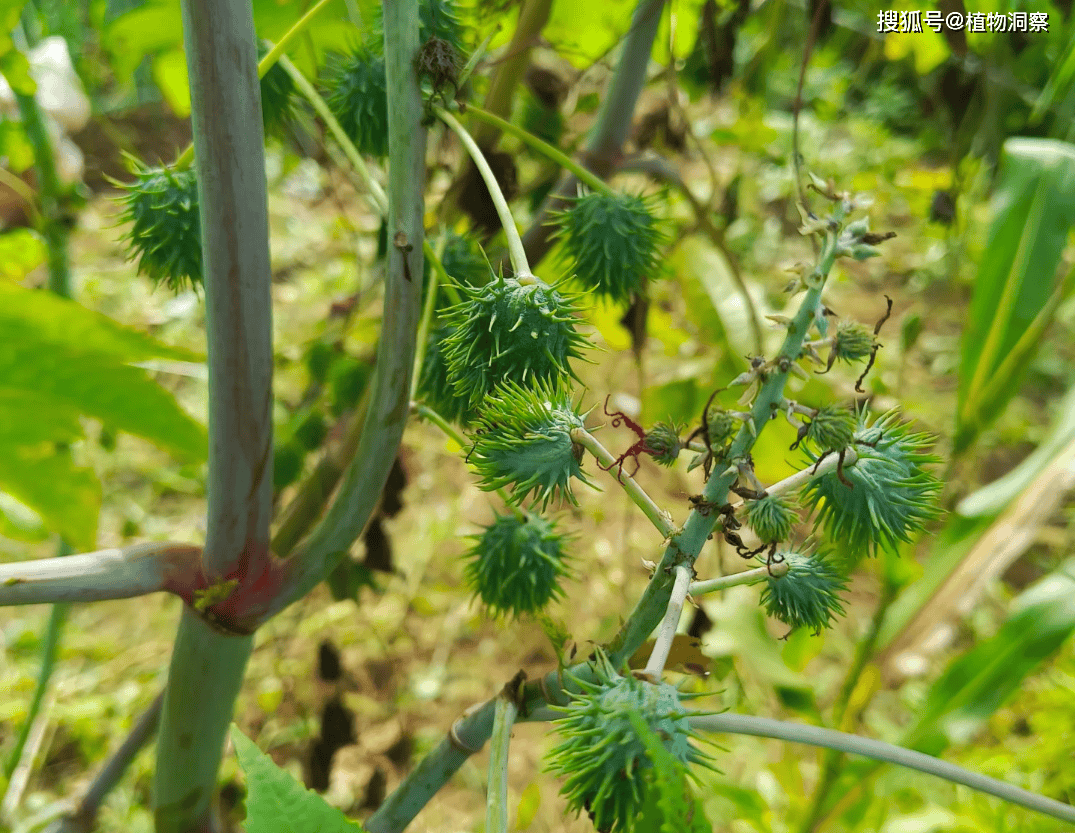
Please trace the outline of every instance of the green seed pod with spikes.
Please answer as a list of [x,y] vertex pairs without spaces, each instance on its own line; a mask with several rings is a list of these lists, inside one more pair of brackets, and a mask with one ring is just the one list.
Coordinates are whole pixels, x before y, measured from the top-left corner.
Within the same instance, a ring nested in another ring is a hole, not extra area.
[[447,274],[453,278],[455,282],[475,286],[482,286],[490,282],[493,276],[489,262],[476,243],[469,238],[453,231],[447,231],[441,260]]
[[625,302],[641,290],[645,280],[652,274],[658,261],[658,248],[663,238],[647,203],[641,197],[625,194],[589,193],[574,199],[569,208],[558,215],[560,228],[558,235],[563,239],[565,252],[573,261],[576,278],[587,289],[617,302]]
[[849,363],[863,359],[870,355],[875,345],[875,339],[873,333],[865,326],[857,322],[841,320],[838,324],[832,347],[833,361],[840,360]]
[[762,542],[768,544],[789,540],[796,515],[790,504],[780,495],[769,495],[758,500],[746,502],[747,522]]
[[134,161],[135,182],[127,184],[115,182],[126,193],[118,199],[124,207],[120,220],[133,223],[127,235],[128,259],[138,258],[137,270],[158,285],[164,283],[177,293],[189,283],[195,288],[202,286],[203,278],[198,186],[195,172],[191,169],[148,168]]
[[582,448],[573,442],[569,432],[584,425],[582,417],[572,405],[568,394],[559,386],[543,384],[530,391],[514,383],[508,383],[497,390],[481,413],[469,459],[482,477],[479,487],[487,491],[510,486],[512,503],[519,503],[533,491],[544,509],[552,498],[559,496],[576,503],[570,484],[572,477],[588,483],[581,469]]
[[572,701],[564,707],[551,707],[564,715],[555,722],[562,740],[546,757],[546,769],[565,778],[561,793],[575,812],[588,811],[597,830],[612,833],[629,829],[641,807],[646,779],[641,776],[653,766],[643,741],[631,721],[640,717],[669,753],[682,765],[699,764],[710,767],[710,758],[691,744],[693,739],[678,690],[667,683],[650,683],[632,676],[619,676],[603,652],[599,652],[592,666],[597,681],[574,680],[582,692],[572,694]]
[[417,389],[419,398],[446,419],[464,426],[470,425],[474,421],[476,414],[468,398],[460,395],[453,384],[444,355],[444,343],[455,329],[447,326],[435,327],[430,333]]
[[670,466],[675,463],[683,447],[680,435],[683,429],[669,423],[657,423],[645,436],[645,447],[656,463],[663,466]]
[[842,450],[852,443],[857,425],[855,414],[840,405],[830,404],[820,407],[809,424],[806,436],[821,452]]
[[782,555],[789,568],[783,576],[769,576],[761,595],[761,601],[768,613],[793,628],[808,627],[816,634],[829,626],[835,617],[844,613],[840,595],[846,588],[846,580],[827,559],[816,554],[810,555],[794,552],[787,552],[777,555],[777,561]]
[[569,574],[563,536],[557,532],[553,523],[529,512],[523,512],[521,517],[514,514],[498,515],[481,535],[473,536],[476,544],[466,555],[468,562],[465,572],[467,583],[495,617],[504,614],[513,617],[542,610],[549,602],[563,595],[559,580]]
[[[482,286],[490,282],[493,276],[489,263],[478,246],[468,238],[453,231],[449,230],[443,238],[443,243],[437,241],[433,243],[434,251],[443,246],[440,258],[445,271],[454,283],[475,286]],[[424,305],[432,268],[429,258],[424,259],[422,300]],[[447,309],[448,304],[448,294],[442,290],[438,295],[437,310]]]
[[[270,135],[278,132],[291,120],[293,105],[294,82],[283,67],[277,63],[272,65],[260,80],[263,122],[265,134]],[[269,50],[260,40],[258,46],[258,60],[263,59]]]
[[385,64],[383,56],[367,46],[358,46],[348,54],[329,54],[326,64],[326,75],[323,82],[326,102],[345,133],[362,153],[379,158],[388,156],[388,118]]
[[[890,411],[867,428],[868,411],[862,409],[854,439],[854,448],[858,457],[854,465],[843,467],[843,477],[853,486],[849,489],[835,470],[814,478],[804,488],[802,495],[810,509],[817,509],[815,520],[824,526],[830,538],[839,541],[853,553],[876,554],[878,547],[893,551],[941,513],[936,501],[940,490],[940,480],[925,466],[939,462],[939,458],[926,451],[934,439],[924,433],[913,433]],[[811,465],[818,457],[808,452]]]
[[547,382],[553,383],[573,375],[569,361],[579,357],[586,339],[575,330],[575,301],[539,279],[532,277],[519,279],[500,276],[481,287],[460,286],[465,300],[445,311],[444,322],[455,329],[444,344],[447,364],[459,395],[468,398],[472,406],[478,407],[497,386],[510,382],[528,386]]

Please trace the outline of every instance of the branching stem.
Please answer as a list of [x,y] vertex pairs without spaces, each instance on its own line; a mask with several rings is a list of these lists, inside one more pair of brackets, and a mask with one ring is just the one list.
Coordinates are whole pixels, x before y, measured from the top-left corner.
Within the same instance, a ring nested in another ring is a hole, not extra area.
[[771,577],[780,577],[787,573],[789,566],[785,561],[732,574],[702,581],[697,581],[691,584],[689,593],[693,596],[698,596],[731,588],[737,586],[757,584]]
[[1015,786],[974,772],[919,752],[872,739],[814,726],[798,724],[749,715],[725,713],[701,715],[691,718],[691,727],[696,730],[757,736],[831,749],[905,767],[963,785],[1028,809],[1071,823],[1075,823],[1075,807],[1022,789]]
[[[665,538],[670,537],[676,530],[669,517],[648,495],[631,476],[617,478],[619,483],[628,495]],[[571,436],[572,440],[590,452],[606,470],[615,467],[616,459],[594,436],[584,429],[572,429]]]
[[555,147],[522,128],[472,104],[467,104],[466,113],[477,120],[496,127],[502,131],[515,137],[565,170],[575,175],[577,179],[594,191],[611,196],[615,192],[606,182]]
[[493,172],[478,145],[462,125],[448,112],[440,106],[434,106],[434,112],[460,139],[482,177],[493,201],[502,224],[506,238],[512,266],[516,277],[520,279],[533,277],[522,242],[506,200]]
[[675,568],[675,579],[667,609],[644,672],[652,681],[657,681],[662,674],[678,628],[684,604],[690,587],[691,577],[691,570],[681,565]]

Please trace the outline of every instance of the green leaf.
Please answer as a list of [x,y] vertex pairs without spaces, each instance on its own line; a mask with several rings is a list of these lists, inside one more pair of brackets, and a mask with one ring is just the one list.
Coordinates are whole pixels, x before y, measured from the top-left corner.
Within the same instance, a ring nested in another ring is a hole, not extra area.
[[237,757],[247,779],[247,789],[245,829],[247,833],[352,833],[365,829],[328,803],[316,793],[305,788],[290,775],[280,768],[233,724],[230,733]]
[[187,118],[191,111],[191,102],[185,54],[181,46],[154,57],[152,71],[154,80],[170,108],[178,118]]
[[1075,146],[1051,139],[1008,139],[993,208],[993,221],[986,249],[983,253],[963,341],[954,450],[958,453],[968,448],[980,431],[999,414],[1018,389],[1017,385],[1073,276],[1057,282],[1054,277],[1075,218]]
[[1075,606],[1070,602],[1075,596],[1075,559],[1071,559],[1050,575],[1035,583],[1013,601],[1010,615],[997,634],[954,660],[932,687],[904,744],[937,755],[948,743],[967,740],[1021,685],[1023,680],[1057,650],[1075,631]]
[[541,792],[537,784],[532,782],[526,787],[521,795],[516,815],[515,831],[526,831],[533,822],[541,803]]
[[1005,475],[964,498],[957,506],[956,511],[964,517],[980,517],[997,515],[1031,484],[1075,439],[1075,389],[1071,389],[1056,410],[1057,415],[1048,438],[1014,469]]
[[[0,385],[0,488],[39,515],[47,527],[58,532],[77,549],[90,550],[95,546],[97,521],[102,490],[94,473],[90,468],[76,466],[69,455],[57,453],[57,444],[81,438],[82,430],[77,418],[78,414],[45,395],[7,389],[3,381]],[[0,358],[0,379],[5,378]]]
[[10,33],[18,26],[25,0],[0,0],[0,72],[14,92],[30,96],[36,91],[36,85],[29,73],[29,65],[27,59],[15,46]]
[[0,279],[7,279],[13,281],[21,281],[33,270],[46,261],[46,249],[40,234],[30,229],[17,229],[0,235]]
[[92,471],[75,466],[67,455],[57,453],[57,449],[84,436],[80,418],[88,415],[111,429],[136,434],[182,457],[193,460],[204,460],[208,446],[204,428],[179,407],[172,396],[151,379],[146,371],[130,363],[159,357],[183,360],[197,359],[196,354],[163,345],[147,336],[55,295],[0,282],[0,487],[40,515],[47,525],[63,534],[76,548],[93,548],[101,490]]

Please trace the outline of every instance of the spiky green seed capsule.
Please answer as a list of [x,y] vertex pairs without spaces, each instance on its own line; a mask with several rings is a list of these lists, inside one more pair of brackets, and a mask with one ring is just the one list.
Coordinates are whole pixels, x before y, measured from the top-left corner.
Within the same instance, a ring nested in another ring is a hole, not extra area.
[[116,184],[127,192],[119,200],[124,207],[120,220],[134,223],[127,235],[128,259],[138,258],[137,270],[158,285],[164,283],[177,293],[189,283],[196,288],[202,285],[203,279],[198,187],[195,173],[192,169],[174,170],[163,168],[146,168],[136,162],[135,181],[129,184]]
[[450,230],[446,236],[441,260],[447,274],[453,278],[455,282],[476,286],[483,286],[494,278],[488,261],[477,245],[471,239]]
[[[835,470],[814,478],[804,488],[802,495],[811,509],[817,509],[816,520],[825,527],[830,539],[838,541],[852,553],[875,554],[880,547],[894,552],[900,543],[907,542],[931,520],[939,516],[940,512],[937,502],[941,482],[925,466],[939,462],[939,458],[926,451],[934,439],[924,433],[912,433],[907,426],[900,423],[896,412],[889,412],[867,428],[868,412],[863,408],[854,438],[857,463],[843,468],[843,477],[853,485],[851,489],[841,482]],[[817,456],[808,452],[811,462],[816,462]]]
[[821,407],[813,417],[809,425],[806,437],[821,451],[839,451],[851,444],[857,425],[856,417],[850,410],[835,404],[829,404]]
[[733,439],[737,431],[737,423],[735,417],[723,410],[710,410],[706,416],[707,422],[709,444],[712,450],[716,453]]
[[435,328],[430,332],[417,390],[419,398],[446,419],[464,426],[470,425],[476,417],[476,413],[471,406],[468,398],[460,395],[454,385],[444,355],[444,343],[454,331],[453,327],[443,326]]
[[576,198],[568,209],[558,216],[565,252],[573,261],[576,278],[589,290],[617,302],[625,302],[641,290],[644,282],[654,271],[658,258],[658,247],[662,238],[647,204],[641,197],[625,194],[590,193]]
[[747,502],[746,506],[748,523],[762,542],[766,544],[789,540],[796,516],[795,512],[784,498],[778,495],[770,495],[761,499]]
[[575,330],[575,301],[539,279],[529,278],[525,284],[514,278],[500,276],[481,287],[460,286],[466,300],[445,311],[444,322],[455,329],[444,344],[446,359],[458,393],[468,398],[472,406],[478,407],[495,388],[508,382],[528,386],[561,380],[572,374],[569,360],[580,357],[586,339]]
[[[294,83],[291,77],[281,65],[277,63],[272,65],[260,79],[260,88],[264,129],[266,136],[278,132],[292,117]],[[259,40],[258,45],[258,57],[259,63],[270,50]]]
[[522,519],[514,514],[500,515],[478,536],[474,536],[476,544],[466,555],[468,562],[465,572],[467,583],[494,616],[505,614],[513,617],[542,610],[550,601],[563,595],[559,580],[568,574],[563,536],[557,532],[553,523],[531,513],[523,513]]
[[691,743],[692,736],[677,688],[665,683],[649,683],[631,676],[619,676],[603,653],[599,652],[593,666],[597,682],[575,681],[581,689],[566,707],[552,707],[565,715],[554,722],[563,740],[547,754],[546,768],[565,779],[561,791],[576,814],[585,810],[592,816],[596,830],[611,833],[627,829],[641,808],[647,772],[652,765],[643,740],[632,724],[631,714],[639,716],[671,755],[683,766],[696,763],[710,767],[709,758]]
[[865,326],[857,322],[841,320],[838,324],[832,347],[834,358],[848,363],[868,357],[874,348],[875,340],[873,333]]
[[[482,286],[492,281],[493,275],[489,264],[479,247],[468,238],[453,231],[448,231],[443,241],[434,243],[434,250],[442,249],[440,257],[444,270],[454,283],[475,286]],[[422,300],[424,305],[432,271],[430,260],[425,257],[424,262]],[[438,295],[436,310],[445,310],[450,305],[448,292],[441,290]]]
[[369,47],[359,45],[349,54],[329,54],[326,65],[327,70],[323,84],[326,102],[345,133],[362,153],[379,158],[388,156],[388,120],[385,66],[384,58]]
[[648,452],[659,465],[670,466],[675,463],[683,447],[680,437],[680,433],[683,429],[668,423],[657,423],[645,437],[645,445]]
[[840,595],[846,588],[846,580],[828,560],[815,554],[811,556],[795,552],[778,553],[777,562],[782,555],[788,566],[788,572],[781,576],[768,578],[761,595],[761,601],[768,613],[793,628],[808,627],[816,634],[830,625],[835,617],[844,613]]
[[533,492],[543,508],[557,495],[577,504],[569,483],[573,477],[588,483],[580,467],[582,448],[574,444],[569,432],[584,425],[582,417],[574,408],[567,393],[557,386],[544,384],[530,391],[512,382],[497,390],[482,411],[469,459],[483,478],[478,487],[488,491],[509,486],[511,502],[518,503]]

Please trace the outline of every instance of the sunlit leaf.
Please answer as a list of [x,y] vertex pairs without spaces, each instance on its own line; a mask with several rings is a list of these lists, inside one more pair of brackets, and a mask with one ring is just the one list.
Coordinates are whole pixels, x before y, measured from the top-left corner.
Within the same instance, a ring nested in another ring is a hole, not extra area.
[[959,400],[956,423],[955,452],[964,451],[983,428],[999,414],[1018,389],[1018,383],[1067,289],[1072,276],[1057,282],[1055,275],[1075,217],[1075,145],[1047,139],[1012,139],[1007,142],[993,208],[993,221],[986,250],[983,254],[965,329],[959,377]]
[[341,811],[330,805],[318,794],[305,788],[289,774],[281,769],[233,724],[230,733],[237,757],[247,779],[245,833],[355,833],[363,830],[362,826],[346,817]]

